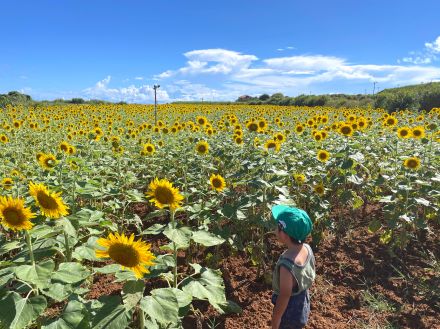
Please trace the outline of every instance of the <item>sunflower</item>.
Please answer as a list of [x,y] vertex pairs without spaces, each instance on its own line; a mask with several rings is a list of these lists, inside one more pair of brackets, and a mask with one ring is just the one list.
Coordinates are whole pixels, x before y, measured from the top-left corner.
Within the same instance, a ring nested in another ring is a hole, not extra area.
[[165,179],[161,179],[155,178],[149,185],[149,191],[145,194],[152,199],[149,201],[153,203],[159,208],[163,208],[167,206],[173,210],[180,207],[181,203],[184,198],[180,193],[177,188],[173,187],[172,183]]
[[243,131],[240,129],[236,130],[234,130],[234,135],[236,136],[243,137]]
[[239,145],[243,144],[243,140],[242,137],[238,136],[237,135],[234,139],[235,143]]
[[202,140],[197,143],[196,148],[197,153],[202,154],[207,154],[209,151],[209,144],[205,141]]
[[68,153],[70,155],[72,155],[76,153],[76,148],[74,146],[70,145],[69,144]]
[[349,124],[345,124],[344,122],[339,128],[339,132],[345,136],[352,136],[353,133],[353,129],[351,125]]
[[398,122],[397,118],[393,116],[388,116],[384,121],[383,123],[385,127],[386,126],[391,127],[395,126]]
[[320,132],[316,132],[313,136],[313,137],[315,140],[316,141],[321,141],[323,139],[321,134]]
[[70,145],[68,142],[64,141],[62,141],[59,146],[60,151],[65,152],[63,153],[68,153],[68,152]]
[[18,177],[20,176],[20,172],[18,170],[14,169],[10,172],[10,175],[13,177]]
[[2,185],[5,190],[9,190],[12,189],[13,183],[13,182],[12,178],[7,177],[3,179],[1,185],[2,183]]
[[249,122],[246,126],[248,130],[254,132],[258,130],[259,128],[259,127],[258,123],[251,121],[253,122]]
[[263,118],[258,121],[258,125],[260,130],[265,130],[267,127],[267,123],[266,119]]
[[402,127],[397,129],[397,134],[399,138],[405,138],[403,139],[410,138],[412,136],[412,132],[410,128],[408,127]]
[[282,143],[286,141],[286,138],[284,134],[280,132],[278,133],[276,133],[273,138],[274,140],[278,140],[278,142]]
[[4,143],[8,143],[9,141],[8,137],[6,135],[2,134],[0,136],[0,141]]
[[270,139],[266,141],[265,146],[265,148],[268,152],[270,149],[274,149],[276,153],[277,152],[280,150],[280,143],[276,140]]
[[39,156],[38,161],[41,167],[46,170],[51,171],[57,164],[57,160],[55,156],[51,154],[41,154],[41,155],[37,155],[37,157]]
[[300,124],[296,125],[295,129],[296,133],[301,134],[304,130],[304,126]]
[[196,119],[197,124],[201,125],[202,126],[206,125],[207,121],[208,121],[206,117],[202,116],[197,116]]
[[122,270],[126,268],[134,272],[135,276],[139,279],[143,277],[145,273],[150,273],[146,266],[151,266],[155,264],[153,261],[156,257],[150,252],[151,245],[144,242],[141,239],[134,241],[134,233],[129,237],[124,234],[115,233],[115,234],[110,233],[107,238],[100,238],[97,240],[97,244],[107,249],[103,250],[96,248],[95,253],[97,258],[110,258],[122,266]]
[[29,191],[31,196],[35,199],[36,203],[40,208],[42,214],[50,218],[55,219],[68,215],[68,206],[64,202],[61,197],[61,192],[56,193],[52,192],[52,194],[44,184],[36,184],[30,181],[29,187]]
[[322,162],[327,162],[330,156],[329,152],[325,150],[319,150],[317,154],[317,159]]
[[20,129],[21,123],[21,122],[17,120],[14,120],[13,123],[14,127],[18,129],[19,127]]
[[405,159],[403,164],[406,168],[410,169],[415,170],[419,169],[420,167],[421,160],[417,157],[412,157]]
[[6,197],[0,196],[0,219],[3,226],[9,228],[13,230],[29,230],[33,227],[33,223],[31,223],[30,219],[34,218],[35,214],[31,212],[31,208],[24,208],[24,199],[15,199],[11,197]]
[[295,181],[298,185],[302,185],[305,182],[306,178],[304,174],[294,174],[293,176]]
[[314,192],[320,196],[324,195],[325,189],[322,183],[315,185],[313,189],[314,189]]
[[212,188],[218,192],[221,192],[226,186],[226,184],[224,178],[220,175],[218,175],[212,174],[210,178],[210,184]]
[[412,129],[412,137],[417,138],[415,139],[420,139],[425,137],[425,130],[423,126],[417,126],[413,128]]
[[359,129],[362,130],[366,129],[368,127],[368,123],[366,119],[362,117],[358,119],[357,124]]
[[143,149],[144,153],[150,155],[154,153],[155,151],[155,146],[153,144],[149,143],[148,143],[144,145]]

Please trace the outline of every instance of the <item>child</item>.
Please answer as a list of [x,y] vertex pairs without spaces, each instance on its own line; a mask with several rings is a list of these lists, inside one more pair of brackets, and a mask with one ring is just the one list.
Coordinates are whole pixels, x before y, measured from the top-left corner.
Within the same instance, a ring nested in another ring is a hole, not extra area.
[[313,253],[310,246],[303,242],[310,233],[312,229],[312,223],[309,217],[305,211],[300,209],[283,205],[277,205],[272,207],[272,215],[277,224],[276,234],[279,241],[289,248],[283,252],[277,262],[273,274],[273,289],[272,302],[274,305],[272,320],[272,329],[293,329],[302,328],[306,325],[310,311],[310,302],[309,289],[315,277],[315,261]]

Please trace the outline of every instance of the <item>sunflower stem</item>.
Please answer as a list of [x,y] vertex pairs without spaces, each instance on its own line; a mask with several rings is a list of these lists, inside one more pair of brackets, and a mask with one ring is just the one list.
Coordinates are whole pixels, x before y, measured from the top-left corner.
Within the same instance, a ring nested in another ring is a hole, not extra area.
[[[32,265],[35,269],[36,266],[35,261],[32,244],[30,235],[28,231],[26,230],[25,229],[26,242],[29,250],[30,258]],[[35,292],[35,295],[39,295],[39,291],[36,285],[32,284],[33,291]],[[37,319],[37,327],[40,328],[41,326],[39,322],[39,319]]]
[[[263,265],[264,259],[264,252],[263,254],[264,246],[264,237],[258,229],[257,252],[258,263],[257,270],[257,278],[260,278],[261,274],[261,266]],[[267,189],[266,185],[265,185],[263,189],[263,222],[267,221],[266,220],[267,198]],[[267,179],[267,160],[269,156],[269,154],[265,156],[263,176],[263,179],[266,184]]]
[[[173,279],[173,287],[176,288],[177,288],[177,247],[175,242],[173,242],[173,254],[174,260]],[[175,229],[175,213],[174,209],[170,209],[171,218],[172,228]]]
[[65,242],[66,254],[65,256],[66,262],[70,262],[71,260],[71,249],[70,251],[68,236],[65,230],[64,231],[64,238]]
[[25,229],[26,242],[29,250],[30,258],[33,267],[34,266],[35,268],[35,262],[33,250],[32,244],[29,232],[26,230]]
[[75,202],[76,198],[76,173],[75,171],[73,175],[73,179],[72,196],[72,214],[75,214],[75,210],[76,206]]
[[140,329],[144,329],[145,327],[144,311],[140,308],[139,309],[139,327]]

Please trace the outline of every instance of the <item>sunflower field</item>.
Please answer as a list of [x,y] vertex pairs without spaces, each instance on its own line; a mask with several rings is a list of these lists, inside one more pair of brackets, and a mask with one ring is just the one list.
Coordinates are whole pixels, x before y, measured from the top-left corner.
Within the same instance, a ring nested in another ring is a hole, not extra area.
[[[247,253],[261,278],[269,272],[266,237],[274,228],[270,215],[270,207],[275,204],[289,204],[305,209],[313,220],[313,233],[310,242],[316,246],[328,232],[343,233],[350,225],[352,212],[369,204],[379,205],[384,218],[369,218],[368,232],[380,236],[380,242],[392,249],[405,249],[412,240],[422,241],[427,233],[438,230],[440,199],[440,108],[435,108],[428,112],[401,111],[390,114],[381,109],[231,105],[183,104],[159,105],[156,123],[153,105],[76,105],[21,107],[5,107],[0,113],[0,328],[111,328],[182,328],[184,318],[189,314],[197,314],[199,302],[209,303],[219,314],[240,313],[240,306],[227,298],[223,274],[216,265],[226,252]],[[99,276],[112,274],[122,288],[120,293],[95,297],[90,292]],[[345,209],[348,215],[335,218],[332,214],[335,209]]]

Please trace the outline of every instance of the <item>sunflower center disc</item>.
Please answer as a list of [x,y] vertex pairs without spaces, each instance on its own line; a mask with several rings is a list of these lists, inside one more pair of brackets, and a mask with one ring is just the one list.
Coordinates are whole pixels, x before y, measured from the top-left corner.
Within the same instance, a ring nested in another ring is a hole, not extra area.
[[409,160],[408,162],[408,166],[411,168],[416,168],[417,166],[417,162],[414,160]]
[[119,264],[126,267],[134,267],[139,265],[139,254],[132,246],[119,243],[110,246],[108,252],[109,256]]
[[345,134],[349,134],[350,132],[350,128],[346,127],[343,127],[342,129],[342,133]]
[[213,185],[215,188],[219,188],[223,185],[222,184],[221,180],[216,178],[217,179],[213,179]]
[[170,204],[172,203],[174,199],[172,191],[169,188],[165,187],[157,187],[156,191],[155,192],[155,198],[162,204]]
[[12,225],[17,225],[22,223],[23,222],[22,218],[18,212],[14,209],[7,209],[3,212],[4,214],[5,221]]
[[58,208],[58,206],[55,199],[52,197],[42,192],[38,192],[37,197],[39,203],[43,208],[48,209],[54,210]]

